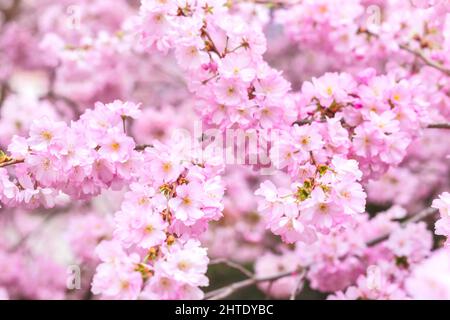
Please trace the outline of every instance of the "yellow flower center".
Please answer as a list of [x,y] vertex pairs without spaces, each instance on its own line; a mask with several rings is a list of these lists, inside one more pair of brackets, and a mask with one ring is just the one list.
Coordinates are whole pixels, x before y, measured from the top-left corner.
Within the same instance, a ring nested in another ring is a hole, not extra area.
[[182,199],[184,205],[190,205],[192,202],[190,198],[188,197],[184,197],[183,200]]
[[172,167],[170,163],[166,162],[167,163],[163,163],[162,168],[165,173],[167,173],[171,170],[171,166]]
[[45,140],[50,141],[53,137],[52,133],[48,131],[45,131],[41,132],[41,137]]
[[178,268],[183,271],[188,269],[189,266],[187,262],[185,261],[180,261],[178,264]]
[[116,142],[114,142],[111,144],[111,148],[114,152],[115,150],[116,152],[120,150],[120,144]]
[[326,213],[327,209],[328,209],[328,205],[324,203],[322,203],[319,205],[319,209],[322,213]]

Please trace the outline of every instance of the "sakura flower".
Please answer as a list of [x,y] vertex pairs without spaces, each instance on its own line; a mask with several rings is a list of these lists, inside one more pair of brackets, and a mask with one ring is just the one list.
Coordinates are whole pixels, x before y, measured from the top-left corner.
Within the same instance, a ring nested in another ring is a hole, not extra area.
[[194,240],[190,240],[181,248],[174,248],[167,260],[168,261],[161,262],[160,266],[165,272],[176,280],[193,286],[204,286],[208,285],[208,280],[205,274],[209,260],[206,254],[206,249],[200,247],[200,243]]
[[306,152],[313,151],[321,148],[324,143],[322,137],[318,131],[316,127],[309,125],[300,126],[296,124],[294,127],[293,136],[295,140],[295,146]]
[[255,78],[256,73],[253,67],[250,59],[247,54],[228,54],[225,58],[221,60],[221,63],[219,67],[219,71],[224,77],[231,78],[237,77],[238,78],[245,82],[250,82]]
[[101,294],[102,297],[108,299],[137,299],[140,292],[143,281],[140,273],[135,271],[135,266],[138,262],[139,257],[135,255],[128,256],[122,249],[119,244],[113,241],[103,241],[97,249],[99,257],[103,261],[97,268],[97,272],[92,283],[92,292],[95,294]]
[[436,222],[435,226],[435,230],[436,234],[446,236],[447,240],[446,245],[450,244],[448,240],[450,236],[450,193],[445,192],[440,195],[438,199],[435,199],[432,204],[432,207],[438,209],[440,214],[440,219]]
[[129,159],[134,149],[135,145],[134,141],[131,138],[124,135],[117,130],[111,130],[101,143],[100,146],[99,153],[103,158],[113,162],[124,162]]
[[42,151],[48,148],[51,144],[55,144],[63,138],[64,133],[66,129],[66,125],[61,122],[56,122],[47,118],[42,118],[42,119],[33,123],[30,128],[30,136],[28,139],[29,146],[34,150],[38,151]]
[[448,271],[450,266],[449,251],[445,249],[441,249],[436,252],[428,259],[424,261],[415,268],[410,276],[406,281],[406,289],[413,299],[446,300],[450,299],[450,280]]
[[116,223],[118,226],[116,233],[117,238],[122,240],[125,246],[129,247],[133,244],[143,248],[150,248],[162,244],[166,238],[166,234],[164,230],[166,229],[168,225],[159,214],[151,212],[142,211],[132,212],[119,212],[116,213]]
[[333,204],[331,199],[325,194],[321,188],[315,188],[311,193],[311,198],[306,200],[302,205],[303,210],[301,210],[302,215],[304,215],[305,219],[312,221],[318,228],[327,230],[331,228],[335,223],[338,216],[342,213],[340,208]]
[[248,99],[248,95],[246,89],[244,85],[238,81],[234,79],[220,79],[214,88],[214,92],[217,98],[217,101],[222,104],[235,106],[239,105],[244,102]]
[[203,49],[204,43],[198,41],[194,42],[181,46],[177,47],[175,51],[176,58],[183,67],[190,70],[197,69],[202,65],[209,62],[209,58],[207,54]]

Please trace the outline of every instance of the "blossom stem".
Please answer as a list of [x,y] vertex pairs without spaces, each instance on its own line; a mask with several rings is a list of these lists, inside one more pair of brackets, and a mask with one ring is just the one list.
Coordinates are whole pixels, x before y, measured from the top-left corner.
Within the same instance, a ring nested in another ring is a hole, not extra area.
[[17,163],[22,163],[26,160],[22,159],[14,159],[0,163],[0,168],[6,167],[12,165],[19,164]]

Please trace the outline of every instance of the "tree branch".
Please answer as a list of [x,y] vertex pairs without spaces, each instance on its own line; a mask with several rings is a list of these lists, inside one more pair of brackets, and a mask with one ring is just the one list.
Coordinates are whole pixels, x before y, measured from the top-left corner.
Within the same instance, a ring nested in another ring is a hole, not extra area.
[[428,128],[445,129],[450,129],[450,123],[437,123],[435,124],[431,124],[426,127]]
[[147,148],[152,148],[153,146],[154,145],[147,144],[144,144],[140,145],[136,145],[134,150],[137,151],[143,151]]
[[[236,269],[249,276],[249,279],[240,281],[209,292],[205,294],[205,299],[216,300],[225,298],[243,288],[262,282],[269,281],[274,281],[289,276],[299,276],[300,278],[291,294],[290,299],[294,300],[299,290],[301,283],[306,271],[306,268],[302,269],[300,274],[298,274],[299,271],[282,272],[268,277],[256,277],[243,267],[239,265],[224,259],[219,259],[212,262],[211,264],[224,263]],[[401,227],[405,227],[407,224],[420,221],[436,213],[438,209],[431,208],[427,208],[411,216],[401,223]],[[374,246],[388,239],[391,233],[388,233],[384,235],[367,242],[367,246],[370,247]]]
[[408,45],[402,44],[400,44],[399,47],[404,50],[414,55],[420,59],[423,63],[442,72],[448,76],[450,76],[450,69],[445,68],[444,66],[438,63],[433,61],[427,57],[425,55],[422,51],[411,49]]
[[[399,48],[403,50],[412,54],[418,58],[425,64],[440,71],[448,76],[450,76],[450,69],[449,69],[442,65],[432,60],[425,55],[422,51],[411,48],[409,45],[405,44],[399,44]],[[364,33],[368,35],[376,38],[379,39],[379,35],[370,31],[366,29],[361,28],[359,31],[360,33]]]
[[224,264],[230,267],[239,271],[246,276],[250,278],[254,277],[254,274],[251,272],[246,268],[232,261],[225,259],[215,259],[217,260],[212,260],[210,263],[210,265],[220,264]]
[[297,271],[292,271],[286,272],[286,271],[277,274],[265,277],[256,277],[254,276],[248,279],[237,282],[231,284],[213,291],[206,293],[205,299],[214,300],[222,299],[227,297],[237,291],[243,288],[262,282],[269,281],[273,281],[289,276],[296,276]]
[[[25,159],[10,159],[12,160],[5,161],[0,163],[0,168],[6,167],[8,166],[17,164],[26,162],[25,161]],[[143,151],[147,148],[149,147],[149,148],[153,147],[152,145],[148,144],[145,144],[141,145],[136,145],[135,149],[133,150],[138,151]]]
[[0,168],[6,167],[7,166],[14,165],[20,163],[22,163],[26,160],[22,159],[14,159],[0,163]]

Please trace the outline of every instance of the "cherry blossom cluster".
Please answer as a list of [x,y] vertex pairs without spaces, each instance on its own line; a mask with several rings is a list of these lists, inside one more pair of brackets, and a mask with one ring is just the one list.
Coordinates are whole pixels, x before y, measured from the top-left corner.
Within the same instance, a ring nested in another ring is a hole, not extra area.
[[[317,239],[317,233],[327,234],[334,229],[352,225],[354,216],[364,211],[366,195],[358,182],[361,178],[362,174],[358,169],[356,161],[352,160],[346,160],[337,156],[328,163],[322,161],[320,165],[313,164],[308,161],[302,166],[302,162],[296,162],[302,167],[298,169],[304,179],[294,182],[289,189],[278,188],[270,181],[264,182],[255,194],[265,198],[260,203],[258,208],[260,212],[266,216],[268,229],[269,227],[275,235],[280,235],[285,242],[291,243],[301,241],[312,243]],[[313,137],[310,141],[315,140],[321,142]]]
[[[224,299],[250,284],[271,298],[372,299],[450,299],[450,215],[449,175],[450,143],[450,5],[448,0],[256,0],[118,0],[112,3],[102,0],[64,0],[0,2],[0,242],[0,299]],[[227,154],[244,147],[243,163],[228,162]],[[230,267],[247,279],[216,288],[233,277]],[[256,135],[258,163],[253,164],[251,146]],[[230,145],[219,145],[231,135],[237,134]]]
[[[296,271],[290,276],[277,280],[269,287],[263,282],[261,288],[272,297],[285,298],[290,297],[296,283],[303,283],[307,280],[312,288],[324,293],[337,292],[329,299],[398,299],[421,293],[414,291],[405,291],[405,283],[418,266],[431,254],[432,244],[432,234],[423,222],[415,223],[402,227],[398,219],[405,219],[406,209],[399,207],[393,207],[387,211],[379,213],[375,218],[371,218],[367,215],[358,215],[353,229],[341,229],[326,235],[319,234],[317,241],[310,244],[302,242],[297,242],[295,249],[281,248],[278,254],[267,254],[257,259],[255,268],[259,276],[269,276],[274,268]],[[382,242],[378,243],[373,241],[388,234],[390,236]]]
[[385,0],[381,1],[363,0],[353,0],[342,3],[324,0],[316,1],[308,0],[290,3],[276,12],[276,22],[283,26],[285,32],[301,49],[308,48],[318,52],[333,53],[335,60],[334,64],[339,66],[368,65],[379,68],[386,64],[386,59],[410,61],[411,56],[402,52],[407,46],[409,50],[423,49],[434,62],[447,66],[449,62],[445,54],[448,49],[448,21],[445,14],[450,10],[448,1],[405,1]]
[[428,121],[428,103],[422,100],[421,89],[419,84],[403,79],[398,79],[392,74],[376,76],[374,69],[366,69],[355,78],[347,73],[337,74],[329,73],[319,78],[313,78],[312,82],[304,82],[302,89],[302,105],[310,118],[314,120],[326,119],[330,116],[340,121],[347,132],[343,130],[336,124],[334,130],[340,130],[338,135],[333,130],[330,134],[335,139],[342,138],[335,148],[338,153],[347,153],[348,157],[356,159],[366,178],[375,178],[386,171],[389,167],[398,165],[406,155],[406,149],[413,139],[417,137],[419,130]]
[[206,254],[206,250],[197,239],[206,229],[209,221],[221,219],[223,207],[222,200],[224,188],[218,175],[222,170],[221,166],[215,166],[206,161],[191,158],[196,150],[185,150],[183,145],[174,143],[169,145],[156,144],[151,148],[147,148],[144,153],[144,167],[139,169],[140,175],[139,179],[130,185],[130,190],[124,196],[120,211],[115,214],[115,227],[113,240],[101,243],[97,249],[98,254],[102,262],[98,267],[93,282],[93,292],[105,298],[117,298],[134,299],[138,298],[165,299],[200,299],[204,293],[197,287],[209,285],[205,275],[209,259]]
[[173,48],[178,63],[189,80],[189,89],[194,92],[198,99],[199,109],[203,119],[207,124],[222,128],[230,127],[236,125],[242,128],[258,127],[269,128],[276,127],[286,122],[295,121],[295,109],[293,97],[289,94],[290,84],[282,77],[280,72],[273,69],[263,60],[263,55],[266,50],[266,39],[259,24],[247,25],[242,17],[228,12],[225,0],[203,1],[191,0],[180,3],[168,2],[143,1],[141,8],[142,43],[148,50],[166,52]]

